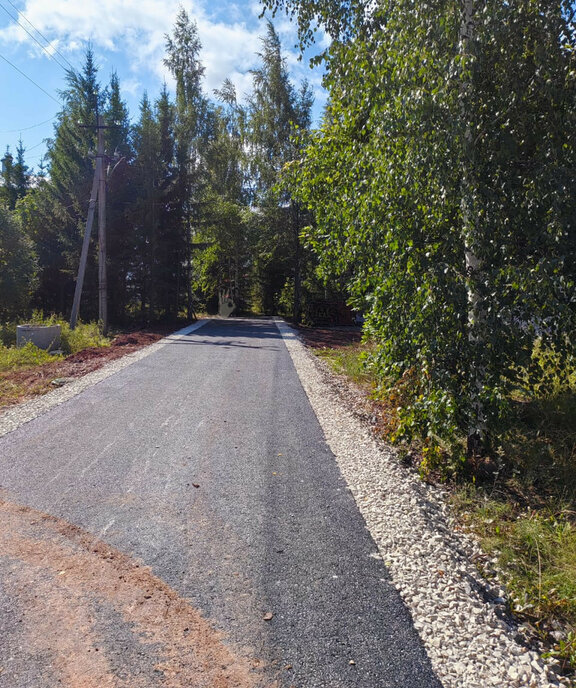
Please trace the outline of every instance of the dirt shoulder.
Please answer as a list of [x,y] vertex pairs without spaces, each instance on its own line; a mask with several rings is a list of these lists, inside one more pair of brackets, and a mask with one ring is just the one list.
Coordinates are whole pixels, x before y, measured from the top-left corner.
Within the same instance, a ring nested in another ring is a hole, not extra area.
[[362,338],[362,331],[360,327],[343,327],[326,328],[318,327],[301,327],[297,330],[304,343],[309,347],[314,349],[327,347],[332,348],[337,348],[360,342]]

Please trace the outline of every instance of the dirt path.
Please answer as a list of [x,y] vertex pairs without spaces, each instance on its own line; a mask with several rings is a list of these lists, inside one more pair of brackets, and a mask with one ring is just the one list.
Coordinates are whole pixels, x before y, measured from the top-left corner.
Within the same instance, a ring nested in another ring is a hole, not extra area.
[[19,641],[26,654],[4,664],[0,679],[17,680],[19,686],[22,673],[28,671],[26,655],[47,655],[52,676],[45,672],[29,683],[36,687],[61,685],[68,688],[145,687],[158,682],[169,688],[197,687],[224,688],[235,686],[246,687],[255,685],[248,659],[236,657],[222,641],[222,634],[216,632],[197,610],[144,566],[76,526],[41,512],[0,500],[0,543],[2,576],[5,592],[15,605],[4,617],[5,624],[12,616],[17,623]]

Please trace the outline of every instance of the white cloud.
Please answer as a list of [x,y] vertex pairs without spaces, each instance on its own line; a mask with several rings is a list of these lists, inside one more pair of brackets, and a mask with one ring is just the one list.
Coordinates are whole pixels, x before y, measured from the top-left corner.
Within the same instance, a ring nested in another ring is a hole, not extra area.
[[[196,0],[77,0],[25,0],[22,10],[23,15],[50,40],[49,52],[58,51],[70,57],[90,40],[99,58],[102,51],[112,52],[104,58],[111,64],[115,61],[114,55],[125,58],[134,77],[128,85],[123,79],[123,87],[136,88],[137,83],[146,81],[145,74],[150,73],[171,85],[172,79],[163,64],[165,41],[165,35],[171,31],[180,6],[197,22],[202,48],[201,59],[205,67],[205,88],[209,94],[228,77],[235,83],[240,97],[251,88],[250,70],[258,64],[256,52],[260,50],[259,36],[265,32],[265,24],[256,20],[262,9],[257,2],[248,2],[217,0],[209,8]],[[280,35],[293,77],[299,80],[310,75],[306,61],[298,62],[293,47],[296,42],[295,26],[279,14],[274,22]],[[0,41],[24,44],[31,48],[37,58],[44,53],[17,24],[12,24],[0,31]]]

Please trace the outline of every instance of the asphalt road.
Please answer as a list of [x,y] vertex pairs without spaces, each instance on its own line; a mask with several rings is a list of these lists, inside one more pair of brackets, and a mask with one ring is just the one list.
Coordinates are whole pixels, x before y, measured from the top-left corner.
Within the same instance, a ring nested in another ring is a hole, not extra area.
[[275,324],[268,320],[217,320],[126,368],[0,439],[0,688],[203,686],[246,686],[374,688],[440,688],[403,603],[392,586],[382,561],[330,452]]

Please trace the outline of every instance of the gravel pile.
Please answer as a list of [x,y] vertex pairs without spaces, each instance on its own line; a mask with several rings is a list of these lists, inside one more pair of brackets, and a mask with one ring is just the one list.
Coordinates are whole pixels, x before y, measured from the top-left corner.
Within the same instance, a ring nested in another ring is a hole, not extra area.
[[474,562],[484,556],[474,539],[464,533],[455,531],[442,489],[422,483],[411,470],[401,465],[391,449],[378,443],[366,425],[342,402],[324,365],[304,347],[293,330],[281,320],[277,323],[306,392],[336,459],[395,584],[411,613],[435,671],[446,688],[547,688],[551,686],[569,686],[570,682],[554,673],[554,663],[544,661],[537,652],[527,649],[517,626],[505,615],[505,591],[480,577]]
[[160,349],[168,343],[189,334],[205,324],[206,320],[199,321],[149,346],[110,362],[101,368],[79,378],[75,379],[48,393],[0,412],[0,437],[14,430],[52,408],[61,404],[93,385],[103,380],[126,367]]

